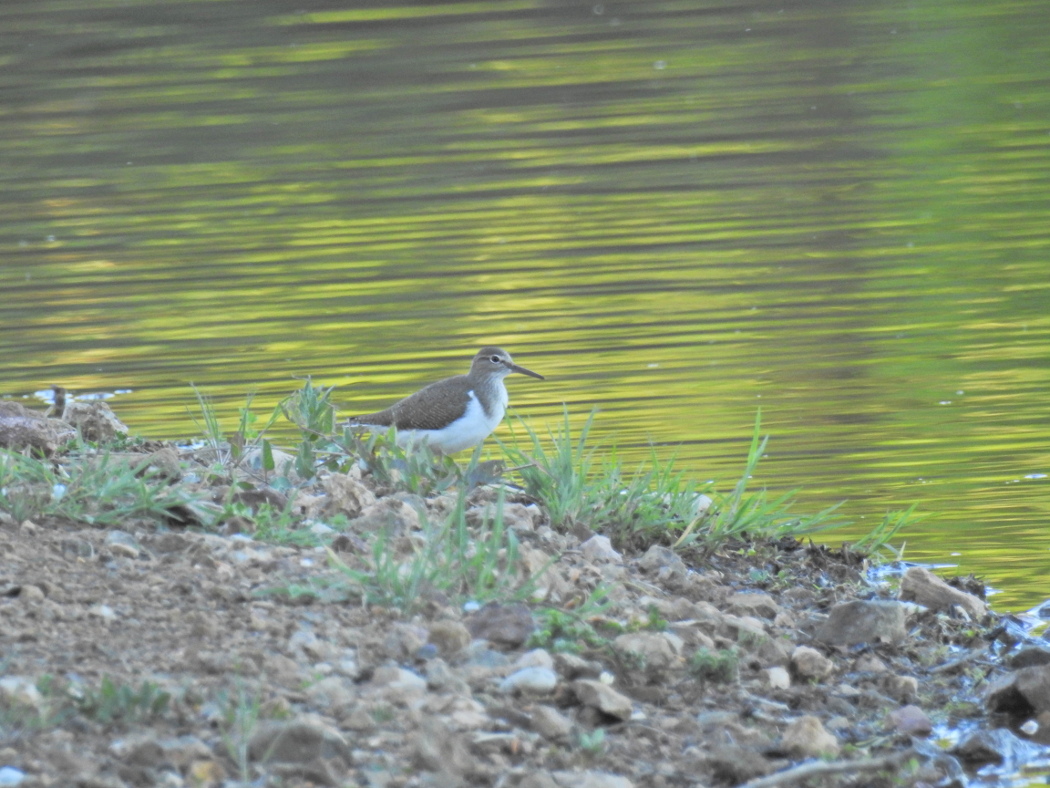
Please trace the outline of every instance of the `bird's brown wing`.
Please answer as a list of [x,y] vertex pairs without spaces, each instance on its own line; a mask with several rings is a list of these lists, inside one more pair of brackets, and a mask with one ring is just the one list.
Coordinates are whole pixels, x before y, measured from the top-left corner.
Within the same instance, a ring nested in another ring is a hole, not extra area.
[[[399,430],[439,430],[464,414],[469,402],[469,396],[464,388],[460,393],[451,395],[443,391],[444,396],[434,397],[431,389],[449,381],[439,381],[401,400],[385,410],[352,418],[348,421],[352,424],[389,427],[394,425]],[[420,400],[427,399],[426,407],[420,406]]]

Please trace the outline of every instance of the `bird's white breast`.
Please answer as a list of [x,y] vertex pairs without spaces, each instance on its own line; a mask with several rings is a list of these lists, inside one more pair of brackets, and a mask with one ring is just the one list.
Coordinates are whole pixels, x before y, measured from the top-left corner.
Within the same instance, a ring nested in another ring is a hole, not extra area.
[[454,453],[477,445],[484,441],[502,421],[508,402],[507,389],[501,384],[497,388],[497,398],[491,414],[487,414],[473,391],[468,392],[469,401],[463,415],[445,428],[433,430],[407,430],[398,433],[398,443],[403,447],[415,442],[424,441],[432,447],[446,454]]

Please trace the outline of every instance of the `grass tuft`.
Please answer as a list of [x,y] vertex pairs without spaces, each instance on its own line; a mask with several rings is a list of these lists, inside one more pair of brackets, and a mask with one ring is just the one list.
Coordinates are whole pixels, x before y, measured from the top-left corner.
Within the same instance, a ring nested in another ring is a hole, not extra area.
[[904,510],[889,511],[878,525],[851,545],[852,550],[866,555],[877,556],[888,550],[896,560],[900,560],[904,546],[896,550],[890,547],[889,543],[900,531],[917,523],[927,518],[928,514],[916,515],[917,502]]
[[139,456],[121,456],[104,450],[98,453],[90,452],[70,454],[58,460],[39,460],[21,455],[0,453],[0,510],[7,511],[16,522],[52,517],[104,527],[126,527],[129,520],[147,520],[168,521],[174,511],[195,503],[202,496],[183,485],[173,484]]
[[105,675],[97,688],[86,687],[75,698],[76,709],[84,717],[105,725],[112,725],[125,727],[144,723],[163,715],[167,709],[171,698],[169,694],[150,681],[144,681],[137,687],[121,682],[116,681]]
[[528,445],[524,449],[515,434],[510,444],[502,444],[509,459],[517,468],[527,493],[541,503],[549,512],[552,526],[562,530],[574,529],[579,526],[606,533],[621,546],[650,543],[665,538],[669,527],[683,527],[696,516],[705,499],[695,486],[683,480],[683,474],[673,470],[673,460],[661,463],[655,455],[632,472],[624,470],[615,452],[600,460],[596,459],[596,448],[587,446],[595,415],[593,410],[574,436],[567,409],[559,430],[543,438],[522,421]]
[[519,559],[519,543],[513,531],[505,527],[503,520],[503,492],[499,494],[490,520],[473,529],[466,523],[465,494],[461,489],[456,505],[443,524],[431,525],[424,515],[422,534],[396,536],[387,530],[379,531],[372,543],[372,552],[362,567],[351,567],[330,552],[330,561],[341,573],[353,591],[364,603],[391,606],[412,613],[436,592],[458,600],[525,599],[534,591],[537,577],[528,575]]
[[677,548],[698,547],[707,552],[732,539],[745,536],[775,538],[801,535],[844,524],[833,516],[840,503],[811,515],[798,516],[790,513],[796,490],[770,498],[765,490],[751,491],[748,487],[769,439],[760,437],[760,421],[758,417],[743,474],[729,493],[719,494],[709,485],[699,488],[684,480],[682,473],[673,470],[673,461],[662,463],[655,456],[631,472],[625,471],[613,451],[600,463],[587,441],[594,418],[594,411],[574,435],[566,412],[561,429],[544,439],[525,424],[526,448],[516,438],[504,449],[522,477],[526,492],[548,509],[553,527],[565,530],[581,526],[606,533],[620,546],[641,547],[655,542],[672,543]]
[[760,411],[756,419],[744,471],[730,493],[714,496],[714,503],[701,520],[702,530],[694,531],[696,538],[689,534],[689,529],[676,542],[676,547],[683,547],[700,538],[709,549],[729,540],[747,535],[771,538],[797,537],[844,524],[846,522],[833,516],[841,502],[814,514],[798,516],[790,513],[798,490],[792,490],[771,498],[765,490],[749,491],[749,485],[769,441],[769,436],[760,437]]

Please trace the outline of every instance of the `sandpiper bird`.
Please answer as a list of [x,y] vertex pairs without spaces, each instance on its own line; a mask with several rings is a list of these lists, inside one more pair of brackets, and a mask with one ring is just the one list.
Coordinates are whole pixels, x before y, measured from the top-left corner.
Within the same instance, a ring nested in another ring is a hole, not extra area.
[[502,379],[514,371],[540,379],[545,377],[514,363],[509,353],[499,347],[484,347],[474,356],[469,373],[447,378],[427,386],[382,411],[352,418],[348,422],[350,426],[374,427],[397,427],[397,443],[402,447],[417,442],[424,442],[445,455],[478,445],[495,430],[504,417],[508,402],[508,394]]

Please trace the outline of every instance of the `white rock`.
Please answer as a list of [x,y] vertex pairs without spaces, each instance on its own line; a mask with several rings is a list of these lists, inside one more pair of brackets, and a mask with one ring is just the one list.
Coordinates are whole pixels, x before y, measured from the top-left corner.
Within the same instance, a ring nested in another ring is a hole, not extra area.
[[538,694],[548,694],[556,688],[558,681],[558,674],[549,667],[528,667],[517,671],[506,677],[499,685],[500,692],[507,694],[517,693]]
[[26,705],[38,709],[42,709],[43,697],[37,688],[36,683],[33,679],[21,676],[6,676],[0,679],[0,698],[21,705]]
[[791,685],[791,681],[789,673],[785,668],[779,666],[775,666],[765,670],[767,681],[771,687],[779,689],[788,689]]
[[554,660],[551,654],[544,649],[534,649],[523,654],[513,662],[513,666],[517,669],[532,667],[554,668]]
[[603,562],[622,563],[622,555],[611,547],[611,542],[608,537],[601,535],[595,535],[582,544],[580,549],[584,557],[589,561],[593,563]]

